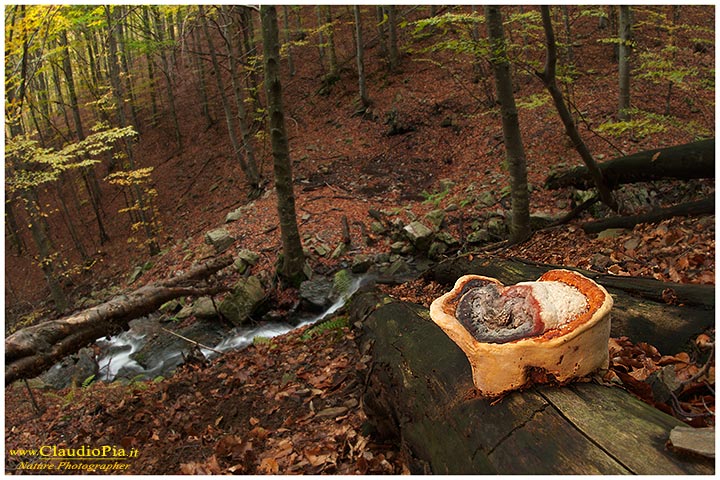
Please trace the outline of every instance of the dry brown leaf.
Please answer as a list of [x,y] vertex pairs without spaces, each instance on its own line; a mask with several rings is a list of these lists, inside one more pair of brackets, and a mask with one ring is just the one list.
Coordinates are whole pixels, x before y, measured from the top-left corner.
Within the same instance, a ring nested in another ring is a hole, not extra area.
[[260,473],[267,474],[277,474],[279,471],[279,466],[277,462],[274,458],[270,457],[266,457],[261,459],[259,467]]

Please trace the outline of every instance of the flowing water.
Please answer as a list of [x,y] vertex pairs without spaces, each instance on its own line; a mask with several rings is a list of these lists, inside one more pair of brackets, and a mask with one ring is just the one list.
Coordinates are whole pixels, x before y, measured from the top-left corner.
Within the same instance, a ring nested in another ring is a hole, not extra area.
[[[108,383],[119,376],[134,378],[139,376],[150,378],[168,371],[183,363],[184,359],[183,355],[189,350],[189,343],[185,342],[182,348],[173,348],[156,352],[143,366],[131,357],[143,347],[151,335],[162,332],[157,319],[145,317],[132,322],[129,330],[108,339],[104,337],[96,341],[102,352],[98,362],[100,370],[98,377]],[[218,353],[241,349],[251,344],[256,337],[272,338],[328,318],[338,311],[361,286],[367,282],[367,277],[358,277],[353,279],[346,293],[323,312],[317,315],[301,317],[292,322],[269,322],[255,327],[238,327],[231,330],[211,350],[203,348],[199,349],[206,358],[216,357]],[[160,334],[171,335],[165,332]]]

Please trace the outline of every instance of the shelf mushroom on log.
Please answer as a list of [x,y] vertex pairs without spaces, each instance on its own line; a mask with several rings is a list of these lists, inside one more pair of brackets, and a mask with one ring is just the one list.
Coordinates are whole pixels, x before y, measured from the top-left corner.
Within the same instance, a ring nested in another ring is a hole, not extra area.
[[563,383],[608,366],[608,345],[612,299],[604,288],[578,273],[566,270],[550,270],[536,282],[523,282],[506,288],[497,279],[476,275],[466,275],[459,278],[452,290],[434,301],[430,307],[430,317],[463,351],[470,362],[475,387],[485,396],[493,397],[535,383],[544,383],[550,379]]

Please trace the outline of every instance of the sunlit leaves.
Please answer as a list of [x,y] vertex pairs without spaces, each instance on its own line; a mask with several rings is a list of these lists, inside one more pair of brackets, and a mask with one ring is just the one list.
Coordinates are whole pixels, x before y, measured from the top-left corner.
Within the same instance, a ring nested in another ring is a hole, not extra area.
[[97,156],[112,149],[117,140],[134,136],[136,132],[131,127],[119,128],[109,128],[103,127],[90,135],[82,141],[68,144],[60,150],[41,147],[38,141],[26,135],[13,138],[7,141],[5,153],[6,157],[6,187],[9,192],[34,188],[46,183],[56,181],[62,173],[68,170],[90,166],[98,162]]

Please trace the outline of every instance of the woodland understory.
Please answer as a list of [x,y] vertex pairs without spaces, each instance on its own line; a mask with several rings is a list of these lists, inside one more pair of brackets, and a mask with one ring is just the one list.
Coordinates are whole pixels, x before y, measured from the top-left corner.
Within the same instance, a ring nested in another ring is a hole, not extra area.
[[[247,249],[260,255],[248,272],[262,279],[268,304],[281,313],[297,306],[298,288],[277,281],[282,249],[261,58],[260,17],[254,10],[185,6],[68,8],[6,6],[6,88],[17,94],[22,75],[36,74],[23,93],[35,116],[22,112],[24,129],[37,144],[17,148],[17,135],[6,127],[6,148],[49,149],[37,167],[6,159],[5,335],[182,273],[216,255],[204,234],[221,226],[237,239],[225,254]],[[322,276],[350,266],[359,255],[389,253],[396,240],[373,226],[379,219],[404,225],[442,209],[445,230],[461,242],[432,260],[487,254],[622,276],[636,276],[683,284],[715,285],[715,214],[684,216],[586,234],[585,223],[617,215],[634,215],[714,196],[714,178],[655,180],[615,187],[616,213],[600,202],[564,222],[540,228],[519,244],[504,245],[499,237],[471,243],[468,236],[490,217],[509,223],[511,188],[491,65],[479,46],[486,35],[482,8],[402,5],[377,11],[376,6],[277,7],[282,48],[281,77],[298,227],[309,268]],[[128,473],[145,474],[286,473],[409,474],[407,463],[395,446],[371,436],[360,402],[369,360],[357,347],[358,329],[346,324],[326,330],[307,328],[227,354],[215,362],[189,361],[170,379],[126,384],[101,382],[57,391],[29,389],[19,381],[5,389],[7,449],[34,445],[112,443],[144,449]],[[618,119],[617,8],[594,6],[558,6],[551,9],[560,51],[558,81],[581,137],[597,162],[715,137],[714,10],[712,6],[640,6],[633,6],[629,117]],[[545,51],[538,7],[502,7],[520,126],[527,162],[530,214],[557,220],[594,195],[594,190],[546,189],[547,176],[582,163],[537,72],[543,68]],[[714,331],[696,337],[696,351],[666,353],[630,338],[613,339],[616,356],[610,370],[640,383],[661,366],[675,364],[680,380],[714,382],[714,369],[707,358]],[[98,162],[55,168],[53,155],[79,140],[64,75],[68,60],[75,70],[80,120],[92,138],[91,125],[104,120],[106,129],[133,127],[137,135],[117,130],[86,148],[99,148]],[[421,278],[401,285],[380,287],[386,294],[427,307],[447,287]],[[678,406],[699,418],[695,426],[714,425],[714,395],[687,395]],[[358,94],[356,13],[361,16],[366,103]],[[99,60],[117,47],[128,66],[118,62],[120,84],[115,86]],[[19,39],[23,21],[47,37],[46,51]],[[49,291],[47,262],[68,306],[60,313]],[[252,144],[258,175],[254,186],[238,157],[247,158],[247,141]],[[233,119],[242,117],[233,146],[223,105],[230,98]],[[119,122],[112,94],[118,88],[125,92],[124,121]],[[40,246],[32,225],[41,217],[51,245]],[[126,29],[113,34],[119,42],[100,42],[109,21]],[[6,473],[23,473],[20,456],[6,459]],[[241,218],[226,224],[226,214],[245,206]],[[237,39],[237,53],[225,50],[226,40]],[[233,271],[222,278],[229,285],[241,275]],[[388,23],[396,22],[396,53]],[[65,109],[52,102],[56,94],[65,97]],[[85,62],[95,57],[98,77]],[[98,180],[94,195],[85,176]],[[6,97],[6,117],[16,100]],[[17,176],[23,168],[39,175]],[[12,17],[15,37],[8,39]]]

